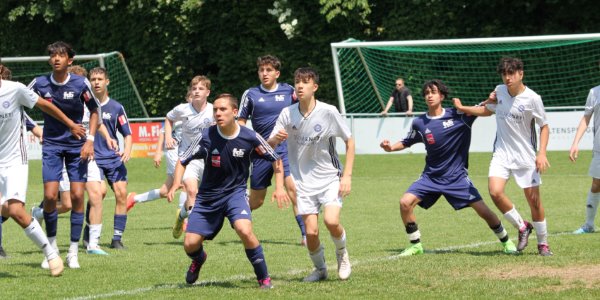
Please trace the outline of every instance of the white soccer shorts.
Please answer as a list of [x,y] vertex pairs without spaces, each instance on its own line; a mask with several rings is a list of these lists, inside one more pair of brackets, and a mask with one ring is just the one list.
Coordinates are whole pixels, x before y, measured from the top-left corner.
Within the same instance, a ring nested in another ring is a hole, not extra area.
[[187,166],[184,173],[182,181],[186,181],[188,179],[195,179],[199,181],[202,179],[202,175],[204,170],[204,161],[200,159],[195,159],[191,161],[190,161]]
[[600,154],[594,153],[592,160],[590,164],[589,170],[589,174],[591,177],[600,179]]
[[95,160],[92,160],[88,162],[87,181],[90,182],[99,182],[103,181],[101,176],[101,172]]
[[497,177],[502,178],[508,180],[511,174],[512,174],[518,186],[522,188],[526,188],[533,187],[541,185],[542,181],[539,173],[535,167],[512,169],[502,166],[497,160],[493,159],[490,164],[488,177]]
[[176,146],[174,149],[170,149],[165,152],[166,167],[166,171],[167,175],[172,176],[174,173],[175,169],[178,159],[178,149]]
[[59,192],[63,192],[70,191],[70,182],[67,171],[65,166],[63,165],[62,173],[62,177],[60,181],[59,182]]
[[338,179],[329,184],[329,186],[323,191],[317,194],[308,196],[303,194],[298,191],[297,196],[297,202],[298,214],[302,215],[313,214],[318,214],[322,206],[335,205],[342,207],[342,197],[339,196],[339,191],[340,183]]
[[24,165],[18,165],[2,168],[0,168],[0,206],[4,204],[7,201],[12,199],[20,201],[25,203],[27,189],[28,179],[28,165],[26,164]]

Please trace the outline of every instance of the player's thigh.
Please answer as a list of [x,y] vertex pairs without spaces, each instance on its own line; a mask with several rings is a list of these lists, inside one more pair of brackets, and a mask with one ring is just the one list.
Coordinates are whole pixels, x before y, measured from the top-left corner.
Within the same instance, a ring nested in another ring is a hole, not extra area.
[[64,164],[63,152],[62,150],[50,147],[42,147],[42,175],[44,183],[56,181],[57,182],[61,181]]
[[[65,150],[64,155],[64,161],[68,176],[71,183],[76,182],[87,182],[87,177],[88,163],[82,160],[80,154],[80,149],[71,149],[69,150]],[[73,185],[70,186],[73,187]]]
[[400,201],[400,209],[405,212],[410,211],[417,205],[425,209],[427,209],[434,205],[441,196],[442,194],[442,190],[439,185],[434,183],[426,176],[422,175],[414,182],[409,187],[405,193],[402,197]]

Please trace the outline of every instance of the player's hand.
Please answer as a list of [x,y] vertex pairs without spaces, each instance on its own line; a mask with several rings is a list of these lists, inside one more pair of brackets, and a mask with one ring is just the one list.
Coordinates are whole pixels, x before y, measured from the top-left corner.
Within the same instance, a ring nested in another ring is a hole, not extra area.
[[153,160],[155,168],[159,168],[161,163],[162,157],[162,151],[156,151],[154,155]]
[[463,106],[461,100],[458,98],[452,98],[453,105],[454,105],[456,109],[460,111],[461,109],[462,111]]
[[575,162],[577,160],[578,156],[578,147],[577,145],[573,145],[570,150],[569,157],[572,162]]
[[81,149],[80,155],[82,160],[89,161],[93,160],[94,158],[94,148],[93,146],[94,142],[90,140],[87,140],[84,144]]
[[116,151],[118,150],[119,146],[117,141],[113,139],[110,139],[106,141],[108,147],[113,150]]
[[174,149],[177,145],[177,144],[176,140],[171,137],[166,137],[165,146],[168,149]]
[[339,196],[341,197],[345,197],[349,195],[351,191],[351,176],[342,176],[341,181],[340,179]]
[[538,153],[537,157],[536,158],[536,168],[537,170],[540,174],[545,172],[550,166],[549,162],[547,159],[546,155],[542,153]]
[[170,204],[172,202],[175,197],[175,193],[177,189],[176,185],[172,185],[174,186],[168,191],[167,196],[167,200]]
[[496,91],[492,91],[489,95],[488,100],[487,98],[488,103],[496,104],[497,102],[497,100]]
[[280,129],[278,133],[274,136],[279,140],[279,144],[280,143],[284,141],[287,140],[288,136],[288,133],[284,130],[286,129]]
[[380,143],[380,146],[383,150],[387,152],[391,152],[393,151],[392,146],[389,140],[385,139]]
[[82,138],[86,137],[86,130],[83,126],[82,124],[74,124],[74,126],[70,128],[70,131],[73,136],[79,140],[84,139]]
[[380,114],[381,116],[386,117],[387,117],[388,113],[386,111],[382,111]]
[[123,152],[119,152],[120,157],[121,155],[121,160],[123,163],[127,163],[130,160],[131,156],[130,152],[124,151]]
[[283,187],[284,186],[279,186],[281,187],[276,187],[275,191],[273,193],[272,197],[271,202],[277,201],[278,208],[281,209],[285,208],[289,208],[290,203],[290,199],[287,193]]
[[410,117],[414,115],[413,114],[412,110],[407,110],[406,112],[406,116]]

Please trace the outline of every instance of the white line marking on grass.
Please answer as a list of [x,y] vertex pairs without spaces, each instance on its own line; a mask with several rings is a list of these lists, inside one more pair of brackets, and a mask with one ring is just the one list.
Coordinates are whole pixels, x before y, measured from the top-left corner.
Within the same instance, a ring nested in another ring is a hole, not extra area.
[[[82,300],[108,298],[117,296],[136,295],[148,292],[171,289],[176,289],[189,288],[195,286],[210,286],[216,284],[225,283],[233,281],[248,280],[256,279],[254,276],[244,275],[235,275],[219,280],[213,279],[200,281],[192,285],[189,285],[185,283],[173,284],[165,284],[148,287],[138,288],[130,290],[119,290],[108,293],[68,298],[65,299],[69,300]],[[499,243],[497,240],[495,241],[480,242],[462,245],[451,246],[428,250],[424,251],[427,253],[436,253],[449,252],[462,249],[470,249]],[[359,261],[357,260],[351,260],[353,266],[355,266],[380,261],[400,259],[399,254],[381,257]],[[296,275],[310,272],[313,268],[306,268],[304,269],[292,269],[287,271],[282,274],[273,276],[274,277]],[[553,236],[572,235],[572,232],[560,232],[558,233],[550,234],[547,236]],[[329,270],[337,268],[337,265],[328,265]]]

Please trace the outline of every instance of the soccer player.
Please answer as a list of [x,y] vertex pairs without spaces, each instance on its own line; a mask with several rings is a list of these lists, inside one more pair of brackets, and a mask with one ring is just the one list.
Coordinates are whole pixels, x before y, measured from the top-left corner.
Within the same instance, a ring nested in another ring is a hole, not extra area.
[[[280,75],[281,62],[276,56],[266,55],[257,58],[258,76],[262,84],[246,90],[242,97],[237,121],[242,125],[246,125],[247,120],[251,117],[253,129],[265,139],[269,138],[278,117],[281,111],[296,101],[293,87],[285,83],[278,83],[277,80]],[[250,192],[249,199],[251,210],[257,209],[262,206],[266,197],[267,189],[271,184],[273,172],[270,162],[260,157],[254,157],[252,163],[252,172],[250,180]],[[285,173],[285,186],[293,205],[293,212],[301,233],[301,245],[306,245],[306,233],[304,223],[297,210],[296,204],[296,190],[293,178],[290,175],[287,154],[287,143],[283,142],[275,150],[282,159]]]
[[[109,132],[110,139],[117,140],[117,132],[124,136],[124,149],[118,152],[111,148],[103,136],[97,134],[94,142],[95,158],[95,166],[100,174],[105,176],[115,195],[116,202],[114,218],[114,232],[110,247],[116,249],[125,249],[121,239],[126,226],[127,216],[126,202],[127,198],[127,171],[125,164],[130,158],[132,143],[131,131],[125,111],[122,105],[108,95],[108,86],[110,82],[107,70],[101,67],[97,67],[90,70],[90,81],[95,95],[100,101],[102,113],[102,122]],[[98,245],[102,227],[101,221],[102,217],[102,200],[97,205],[90,207],[89,243],[86,251],[91,254],[107,255]],[[100,177],[100,180],[88,181],[87,185],[88,193],[100,193],[103,200],[106,192],[102,193],[102,184],[104,180]],[[92,168],[92,164],[87,167]]]
[[[168,149],[173,148],[178,144],[172,135],[173,124],[182,120],[182,137],[178,149],[180,158],[192,142],[204,128],[207,128],[212,125],[214,121],[212,113],[213,109],[211,104],[206,101],[210,94],[211,80],[205,76],[196,76],[191,80],[189,88],[192,99],[190,103],[180,104],[167,113],[165,125],[165,144]],[[187,194],[187,199],[183,206],[179,207],[172,233],[174,238],[179,238],[183,231],[184,219],[188,216],[191,209],[198,190],[198,183],[202,177],[202,174],[205,167],[203,160],[194,160],[187,165],[183,178],[184,189]],[[177,183],[180,181],[173,181]]]
[[[454,101],[455,106],[459,111],[478,116],[488,116],[495,113],[496,117],[497,131],[493,155],[490,165],[488,178],[490,195],[498,209],[503,213],[505,218],[519,231],[517,250],[521,251],[527,246],[530,233],[535,229],[538,243],[538,253],[542,256],[548,256],[552,255],[547,239],[547,226],[539,188],[541,181],[540,175],[550,166],[546,155],[546,151],[549,138],[549,129],[542,100],[540,96],[523,83],[524,70],[522,61],[518,58],[505,57],[500,60],[496,70],[505,84],[498,85],[488,98],[495,101],[484,106],[464,107],[458,99]],[[531,211],[532,223],[524,221],[514,205],[505,193],[505,187],[511,173],[514,177],[516,182],[523,190]],[[536,125],[540,127],[540,137],[539,150],[536,155],[537,144]]]
[[[252,263],[260,288],[272,288],[271,282],[262,248],[252,229],[251,212],[246,196],[246,191],[251,155],[260,155],[270,160],[276,176],[276,187],[273,197],[281,207],[289,203],[289,199],[283,187],[283,171],[281,159],[258,133],[238,124],[235,120],[238,108],[237,99],[229,94],[222,94],[216,97],[213,107],[214,117],[217,123],[199,133],[179,160],[174,174],[175,182],[181,181],[185,168],[195,159],[204,159],[205,169],[195,204],[189,218],[184,244],[184,251],[193,260],[186,274],[186,282],[191,284],[197,281],[201,267],[205,263],[207,255],[203,248],[203,241],[213,239],[219,232],[226,216],[242,242],[248,259]],[[169,201],[173,201],[176,186],[171,186],[168,197]]]
[[600,200],[600,124],[600,85],[593,88],[589,91],[585,106],[585,110],[580,122],[570,150],[570,160],[575,162],[578,156],[578,145],[589,124],[591,118],[594,117],[594,139],[593,148],[594,154],[589,169],[589,174],[592,178],[592,185],[587,197],[585,223],[578,229],[573,232],[575,234],[582,234],[595,232],[594,222]]
[[[166,169],[167,177],[162,186],[158,189],[153,189],[147,192],[138,194],[134,192],[129,193],[127,200],[127,211],[133,208],[137,203],[143,203],[163,198],[166,198],[167,194],[173,183],[173,175],[178,158],[178,146],[181,140],[181,127],[182,121],[173,122],[173,128],[172,137],[175,141],[173,148],[167,150],[165,144],[164,124],[160,132],[155,153],[153,159],[155,168],[161,167],[160,166],[163,154],[163,149],[165,149]],[[187,198],[187,193],[181,192],[179,199],[179,207],[183,206]],[[186,100],[189,104],[191,101],[191,93],[189,90],[186,96]]]
[[435,204],[442,194],[456,211],[470,206],[485,221],[499,239],[503,246],[504,252],[511,254],[517,253],[516,246],[509,238],[499,219],[487,206],[468,176],[468,157],[471,138],[471,126],[477,117],[466,115],[453,108],[447,109],[443,108],[442,103],[448,96],[449,91],[443,82],[436,80],[426,81],[421,90],[428,108],[427,113],[413,120],[411,130],[403,140],[391,145],[390,140],[383,140],[379,146],[387,152],[398,151],[408,148],[417,143],[423,143],[427,152],[426,163],[423,173],[408,189],[400,200],[401,215],[411,246],[402,251],[399,256],[406,256],[422,254],[423,249],[414,210],[417,204],[426,210]]
[[[49,265],[51,276],[59,276],[65,268],[56,247],[51,247],[51,243],[44,233],[41,226],[36,219],[31,217],[24,208],[28,174],[28,164],[24,138],[25,134],[25,117],[23,111],[23,107],[31,108],[35,106],[39,108],[45,113],[47,123],[51,118],[55,123],[59,121],[72,140],[79,140],[85,137],[85,129],[71,120],[54,105],[46,101],[32,91],[27,89],[23,84],[6,80],[0,80],[0,101],[3,105],[0,109],[0,135],[4,138],[0,139],[0,205],[8,216],[14,219],[24,230],[26,235],[42,250]],[[8,203],[4,210],[4,202]]]
[[72,64],[75,53],[69,44],[60,41],[51,44],[46,48],[50,57],[49,61],[53,70],[51,74],[40,76],[34,79],[29,86],[33,91],[46,100],[51,102],[67,115],[74,122],[81,125],[84,113],[84,105],[90,110],[89,127],[89,133],[85,139],[78,139],[71,137],[67,127],[44,113],[44,118],[42,154],[42,174],[44,185],[44,217],[48,239],[52,247],[58,249],[56,243],[57,222],[58,215],[57,208],[59,182],[62,176],[63,163],[66,167],[70,183],[70,192],[72,204],[71,220],[71,241],[67,257],[67,264],[77,267],[78,263],[68,264],[72,260],[77,263],[78,242],[81,236],[84,217],[84,190],[87,174],[87,160],[94,158],[94,136],[98,127],[99,109],[99,104],[92,91],[88,80],[84,77],[69,73],[67,67]]
[[[334,106],[318,101],[314,95],[318,88],[319,76],[313,68],[298,68],[294,74],[296,92],[299,98],[299,102],[283,109],[269,138],[269,144],[274,146],[288,139],[288,153],[291,173],[296,183],[298,210],[306,226],[308,252],[316,270],[303,279],[308,283],[327,279],[327,270],[325,261],[324,248],[319,239],[318,222],[319,213],[322,208],[325,224],[335,245],[339,278],[344,280],[350,277],[351,266],[346,245],[346,233],[340,221],[342,199],[350,193],[355,150],[355,144],[350,131],[343,118]],[[335,149],[335,137],[341,137],[346,145],[346,164],[343,170]]]

